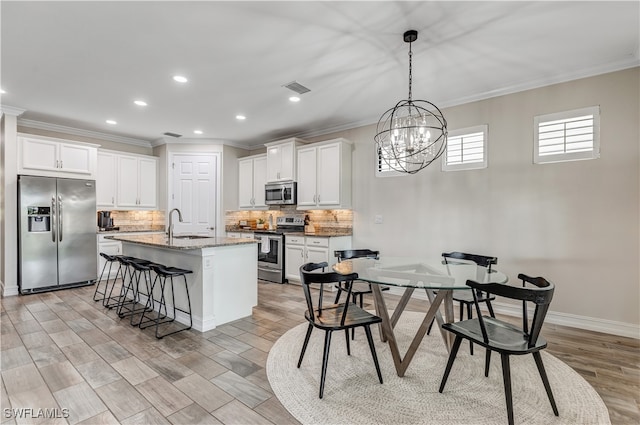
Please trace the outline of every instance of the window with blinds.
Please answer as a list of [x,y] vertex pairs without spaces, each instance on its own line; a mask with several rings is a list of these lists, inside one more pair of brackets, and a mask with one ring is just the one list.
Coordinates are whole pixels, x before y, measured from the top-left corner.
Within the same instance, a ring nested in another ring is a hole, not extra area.
[[599,158],[599,129],[600,115],[599,106],[534,117],[535,138],[534,143],[534,163],[547,163]]
[[488,125],[482,125],[473,127],[451,131],[449,132],[445,154],[442,163],[442,170],[446,171],[467,170],[487,168],[487,153]]
[[[386,160],[382,158],[382,154],[378,148],[376,151],[376,177],[383,177],[406,176],[411,174],[403,173],[399,172],[393,169]],[[397,167],[399,164],[395,159],[391,159],[393,165]]]

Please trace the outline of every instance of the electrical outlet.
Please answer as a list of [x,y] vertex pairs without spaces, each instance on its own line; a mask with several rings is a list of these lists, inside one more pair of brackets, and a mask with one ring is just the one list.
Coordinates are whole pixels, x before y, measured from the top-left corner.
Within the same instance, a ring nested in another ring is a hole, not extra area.
[[381,215],[375,215],[374,220],[374,224],[382,224],[383,222],[383,216]]

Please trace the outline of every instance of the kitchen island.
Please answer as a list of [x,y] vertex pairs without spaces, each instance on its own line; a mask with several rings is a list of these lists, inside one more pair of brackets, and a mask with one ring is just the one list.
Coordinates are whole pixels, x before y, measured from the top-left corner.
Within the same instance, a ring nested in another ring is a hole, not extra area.
[[[148,235],[117,235],[109,238],[122,242],[124,255],[145,259],[162,265],[190,270],[194,273],[186,275],[190,295],[194,329],[203,332],[214,329],[216,326],[252,315],[252,309],[257,303],[257,245],[254,239],[237,239],[213,237],[192,237],[176,236],[170,242],[165,234],[150,234]],[[182,277],[176,280],[176,306],[186,305],[186,296],[181,286]],[[182,323],[189,324],[188,316],[178,313],[176,320]]]

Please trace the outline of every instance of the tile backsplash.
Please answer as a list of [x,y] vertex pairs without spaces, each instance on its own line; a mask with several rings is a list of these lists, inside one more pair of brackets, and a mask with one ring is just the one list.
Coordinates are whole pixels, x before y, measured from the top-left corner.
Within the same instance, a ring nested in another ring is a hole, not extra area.
[[228,232],[238,228],[239,220],[255,220],[262,219],[267,224],[270,214],[275,225],[277,217],[294,215],[309,216],[310,223],[314,225],[317,231],[333,231],[348,234],[352,234],[353,222],[353,213],[351,209],[328,210],[298,210],[294,207],[283,207],[275,209],[251,211],[243,210],[225,211],[225,227]]
[[111,217],[114,223],[114,226],[119,227],[121,231],[134,231],[138,230],[143,231],[148,230],[161,231],[165,231],[165,216],[164,211],[111,211]]

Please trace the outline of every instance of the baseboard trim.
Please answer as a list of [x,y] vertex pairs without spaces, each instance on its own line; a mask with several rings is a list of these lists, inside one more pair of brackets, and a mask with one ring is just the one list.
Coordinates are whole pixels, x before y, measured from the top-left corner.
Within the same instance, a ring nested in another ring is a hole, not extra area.
[[[549,311],[546,318],[546,322],[553,324],[614,335],[636,339],[640,339],[640,325],[636,325],[629,323],[615,321],[554,311]],[[515,305],[497,302],[492,302],[495,312],[510,316],[521,316],[521,307]],[[415,291],[411,298],[426,300],[426,294],[422,291]],[[395,295],[403,295],[404,288],[392,287],[389,292]]]
[[[547,322],[553,324],[597,332],[637,339],[640,339],[640,326],[628,323],[609,320],[554,311],[549,311],[545,320]],[[494,310],[498,313],[513,316],[520,316],[521,309],[517,306],[501,303],[493,302]]]
[[19,294],[18,285],[10,286],[6,286],[4,282],[0,280],[0,293],[1,293],[3,297],[14,296],[20,295]]

